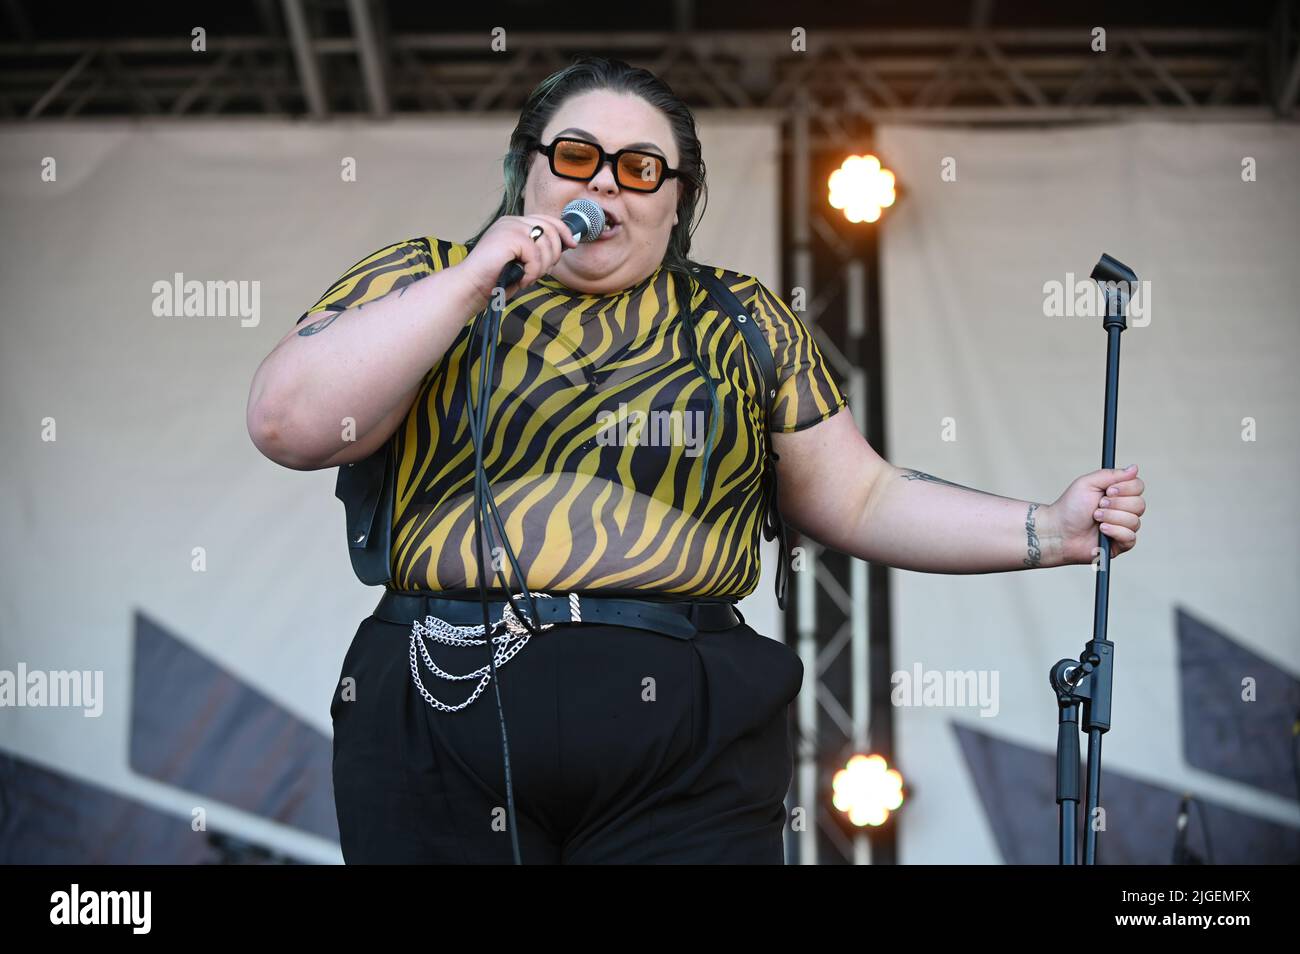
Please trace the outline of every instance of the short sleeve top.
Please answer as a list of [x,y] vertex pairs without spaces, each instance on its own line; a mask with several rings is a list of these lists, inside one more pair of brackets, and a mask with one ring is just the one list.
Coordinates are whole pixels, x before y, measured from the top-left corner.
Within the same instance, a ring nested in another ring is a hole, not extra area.
[[[489,390],[484,465],[506,533],[527,580],[515,580],[508,560],[498,560],[512,590],[568,591],[739,599],[757,587],[766,466],[764,430],[792,433],[828,419],[847,403],[810,331],[777,295],[750,274],[714,269],[757,321],[771,348],[780,386],[769,420],[758,366],[740,332],[700,284],[662,266],[631,288],[598,296],[573,290],[549,275],[515,294],[503,308]],[[391,562],[393,588],[414,591],[469,591],[478,588],[473,499],[474,454],[465,402],[465,368],[477,383],[480,345],[469,346],[475,316],[470,315],[444,356],[426,373],[410,411],[393,436],[397,463]],[[356,263],[298,320],[365,304],[459,263],[469,254],[466,245],[423,236],[388,245]],[[689,315],[678,305],[689,297]]]

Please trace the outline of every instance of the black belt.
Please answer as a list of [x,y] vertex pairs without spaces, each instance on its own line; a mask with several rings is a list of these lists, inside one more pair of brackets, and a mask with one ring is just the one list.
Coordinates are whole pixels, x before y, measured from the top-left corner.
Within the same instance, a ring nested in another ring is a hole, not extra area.
[[[516,616],[526,617],[536,625],[548,623],[600,623],[648,630],[681,639],[692,639],[697,632],[729,629],[745,621],[731,601],[690,599],[657,601],[561,593],[532,597],[539,619],[533,621],[528,600],[521,594],[514,597],[513,606]],[[431,615],[453,625],[482,625],[483,611],[478,596],[459,596],[451,598],[388,589],[372,614],[378,619],[406,625]],[[488,599],[489,620],[494,623],[501,619],[506,603],[505,599]]]

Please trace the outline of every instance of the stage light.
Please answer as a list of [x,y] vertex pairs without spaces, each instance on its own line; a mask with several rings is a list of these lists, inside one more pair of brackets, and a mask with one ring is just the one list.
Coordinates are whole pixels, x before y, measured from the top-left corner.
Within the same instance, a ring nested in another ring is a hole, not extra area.
[[833,208],[841,210],[849,222],[877,222],[883,209],[893,205],[896,198],[895,177],[890,170],[882,168],[879,160],[876,156],[868,154],[863,156],[851,155],[829,176],[829,203]]
[[890,768],[883,756],[856,754],[832,777],[832,803],[855,827],[879,826],[885,823],[892,811],[896,811],[904,801],[903,780],[899,771]]

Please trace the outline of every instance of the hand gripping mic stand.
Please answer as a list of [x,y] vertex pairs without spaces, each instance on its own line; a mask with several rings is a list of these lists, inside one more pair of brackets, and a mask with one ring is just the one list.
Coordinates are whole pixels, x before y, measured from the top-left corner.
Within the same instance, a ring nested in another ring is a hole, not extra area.
[[[1049,679],[1059,706],[1057,750],[1057,800],[1059,808],[1059,864],[1078,865],[1079,731],[1088,732],[1087,778],[1083,865],[1095,865],[1098,807],[1100,796],[1102,735],[1111,728],[1111,714],[1114,644],[1106,639],[1110,559],[1110,538],[1098,531],[1100,550],[1096,581],[1093,638],[1087,642],[1078,659],[1062,659],[1051,668]],[[1102,468],[1114,468],[1120,335],[1126,328],[1125,309],[1138,279],[1133,270],[1104,253],[1089,277],[1099,282],[1105,307],[1103,326],[1107,334],[1107,349]],[[1082,707],[1083,726],[1078,723]]]

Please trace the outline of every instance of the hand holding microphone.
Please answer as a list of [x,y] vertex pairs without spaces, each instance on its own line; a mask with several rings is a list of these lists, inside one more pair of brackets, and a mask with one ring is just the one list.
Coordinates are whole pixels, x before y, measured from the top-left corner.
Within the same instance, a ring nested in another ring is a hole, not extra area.
[[604,228],[604,211],[589,199],[577,199],[566,205],[561,218],[545,215],[501,216],[487,231],[459,267],[466,269],[484,297],[489,299],[496,287],[503,287],[506,298],[512,297],[516,291],[533,283],[551,270],[565,250],[598,238]]

